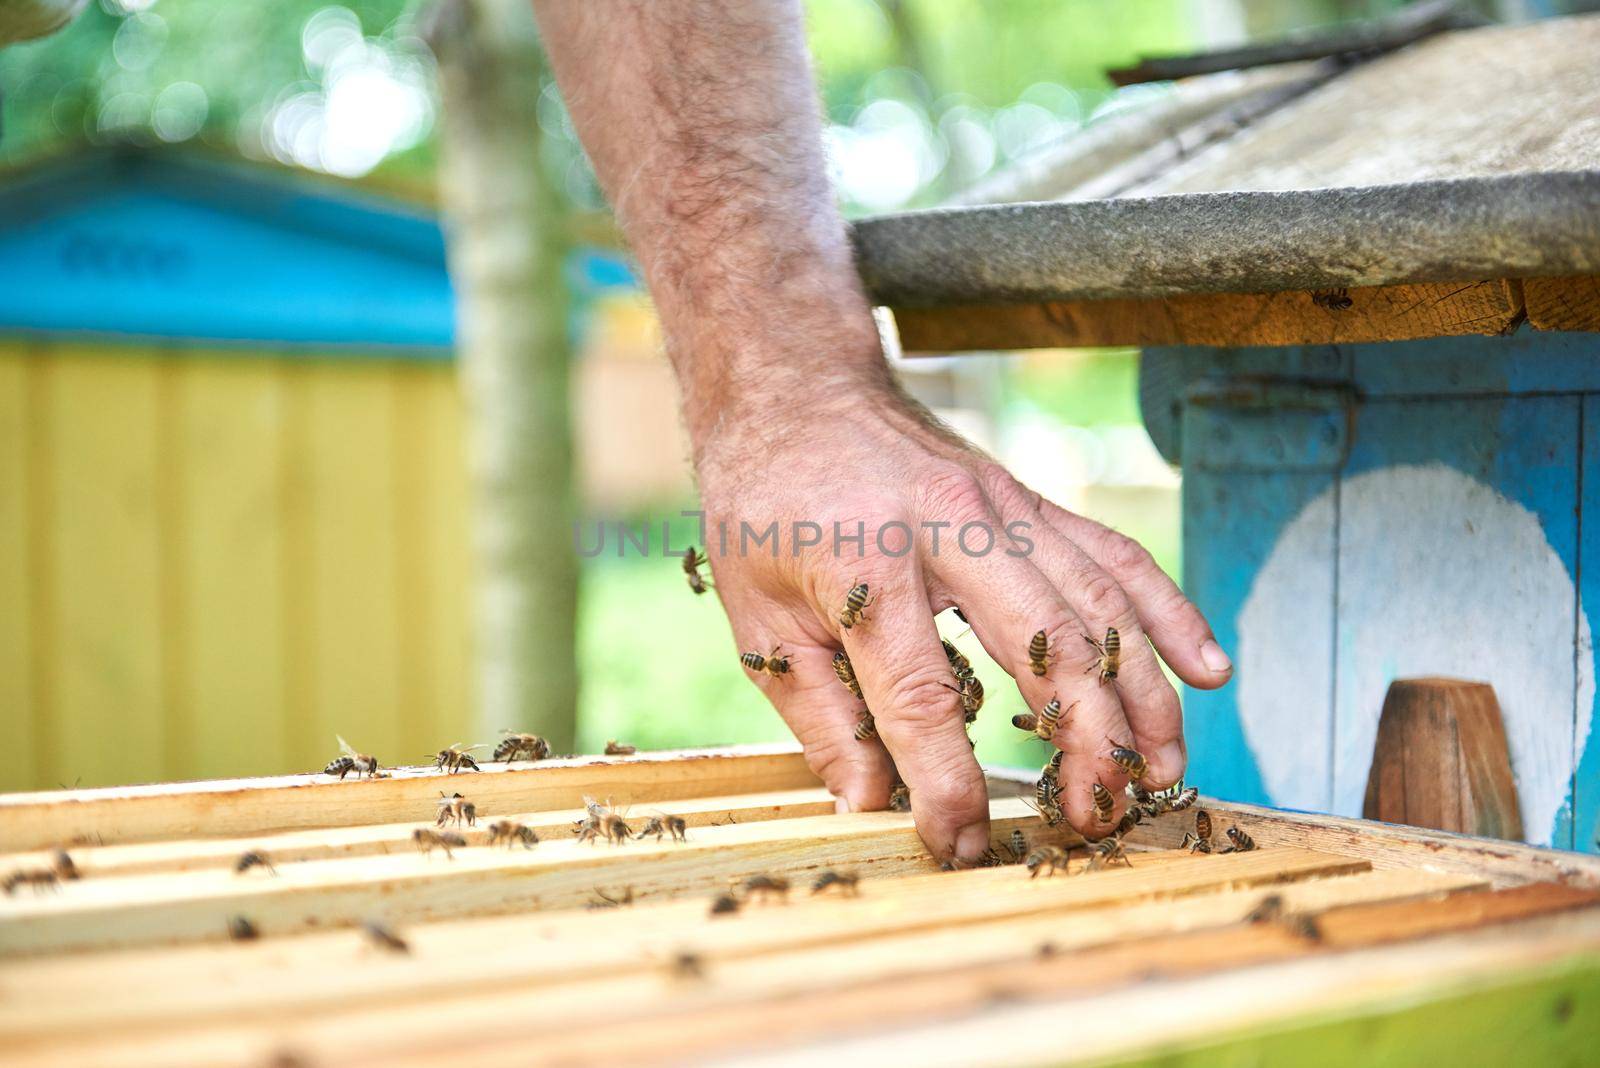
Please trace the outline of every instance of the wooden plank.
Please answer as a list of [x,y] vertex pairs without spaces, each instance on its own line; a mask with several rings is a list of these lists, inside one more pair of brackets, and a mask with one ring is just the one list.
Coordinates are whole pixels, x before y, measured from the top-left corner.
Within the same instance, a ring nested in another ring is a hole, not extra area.
[[[411,852],[415,848],[411,836],[416,827],[433,827],[433,817],[413,822],[316,829],[232,838],[208,838],[72,848],[70,856],[83,879],[231,868],[243,853],[254,850],[266,854],[275,866],[306,861]],[[634,826],[650,814],[682,814],[690,827],[834,814],[837,802],[825,788],[806,789],[660,802],[635,811]],[[471,847],[487,844],[489,822],[502,818],[515,820],[534,830],[542,840],[571,838],[573,823],[587,814],[583,808],[496,814],[460,831]],[[0,870],[48,867],[53,859],[50,851],[0,855]],[[470,783],[456,783],[470,793]]]
[[195,836],[232,837],[293,829],[407,821],[427,812],[447,784],[453,791],[470,779],[472,796],[482,812],[570,808],[582,805],[584,795],[597,795],[622,805],[705,796],[813,787],[820,783],[791,744],[655,752],[628,757],[577,757],[543,762],[536,766],[486,764],[480,773],[449,777],[428,768],[395,769],[390,778],[339,782],[317,774],[6,795],[0,796],[0,852],[46,849],[77,843],[111,844]]
[[[13,1052],[29,1041],[44,1045],[68,1032],[62,1025],[87,1002],[112,1002],[97,1018],[102,1035],[126,1038],[126,1028],[161,1030],[248,1018],[279,1021],[376,1005],[392,1011],[409,999],[418,1011],[444,988],[459,996],[516,989],[528,997],[535,985],[565,988],[590,980],[608,982],[622,974],[655,973],[687,944],[711,965],[793,950],[813,950],[822,970],[793,972],[805,987],[915,969],[932,957],[946,966],[1027,956],[1046,938],[1059,953],[1146,934],[1236,924],[1270,892],[1295,909],[1446,894],[1473,886],[1471,878],[1397,872],[1283,882],[1285,878],[1326,875],[1332,858],[1286,852],[1274,858],[1252,853],[1217,859],[1166,854],[1159,864],[1076,879],[1031,880],[1020,867],[869,881],[858,899],[799,899],[782,909],[752,906],[736,917],[709,918],[702,903],[655,905],[602,914],[588,912],[431,924],[406,931],[413,950],[404,968],[364,950],[358,935],[323,934],[252,946],[203,947],[15,962],[0,968],[0,988],[29,991],[11,1010],[0,1002],[0,1032]],[[1168,899],[1160,910],[1141,906],[1153,899]],[[161,975],[159,984],[136,980]]]
[[0,789],[28,789],[41,787],[36,761],[37,713],[33,690],[30,577],[34,571],[30,550],[30,425],[28,377],[32,361],[25,347],[10,345],[0,348],[0,710],[0,751],[12,755],[0,765]]
[[[58,782],[96,784],[158,780],[164,777],[166,747],[162,673],[160,527],[156,493],[157,364],[148,355],[59,350],[49,360],[45,443],[52,510],[49,523],[53,632],[45,641],[53,654],[49,727],[54,764],[46,773]],[[92,745],[75,744],[83,738],[95,739]]]
[[1117,299],[893,309],[903,351],[910,355],[965,351],[1178,344],[1220,346],[1330,344],[1508,332],[1521,320],[1523,305],[1518,281],[1496,280],[1349,288],[1345,291],[1192,294],[1156,299]]
[[1600,276],[1583,276],[1563,278],[1529,278],[1522,282],[1528,322],[1536,329],[1591,332],[1600,331]]
[[283,595],[279,565],[283,551],[283,515],[280,505],[282,412],[280,370],[270,362],[195,354],[178,363],[180,466],[182,512],[186,672],[181,684],[191,715],[193,766],[175,769],[177,778],[286,773],[294,767],[286,750]]
[[[881,875],[929,871],[938,867],[921,843],[908,813],[856,813],[701,829],[688,843],[637,843],[615,848],[570,840],[542,843],[535,851],[457,850],[453,860],[415,852],[307,862],[282,869],[277,877],[239,878],[226,869],[63,883],[54,893],[11,898],[0,912],[0,953],[20,953],[225,937],[230,918],[245,914],[264,933],[284,933],[320,926],[358,924],[380,906],[387,914],[410,921],[439,917],[580,906],[593,900],[596,884],[632,886],[637,899],[708,892],[758,872],[803,873],[840,863]],[[1012,826],[1037,826],[1037,815],[1019,798],[994,802],[995,831],[1004,836]],[[1071,832],[1059,829],[1049,836],[1062,843]],[[480,820],[496,815],[480,807]]]

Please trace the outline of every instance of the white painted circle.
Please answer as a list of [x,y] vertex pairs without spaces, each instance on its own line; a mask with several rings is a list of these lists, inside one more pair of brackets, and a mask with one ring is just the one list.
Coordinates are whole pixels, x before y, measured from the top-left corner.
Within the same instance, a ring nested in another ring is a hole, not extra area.
[[[1590,628],[1570,576],[1533,513],[1477,480],[1443,464],[1399,465],[1350,477],[1339,487],[1339,611],[1337,708],[1330,708],[1334,670],[1331,639],[1334,490],[1311,500],[1286,527],[1258,574],[1239,616],[1237,698],[1243,729],[1274,804],[1359,816],[1383,697],[1393,678],[1438,675],[1485,681],[1495,689],[1505,723],[1526,838],[1547,845],[1589,735],[1595,676]],[[1576,607],[1579,650],[1574,730],[1573,616]]]

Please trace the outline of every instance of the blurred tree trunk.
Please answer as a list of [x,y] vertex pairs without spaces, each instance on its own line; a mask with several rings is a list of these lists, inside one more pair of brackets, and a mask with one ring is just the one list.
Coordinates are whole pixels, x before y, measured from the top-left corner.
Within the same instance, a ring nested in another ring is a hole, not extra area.
[[86,6],[88,0],[0,0],[0,46],[52,34],[66,25]]
[[529,0],[439,0],[424,30],[438,61],[442,106],[440,190],[458,311],[457,350],[466,411],[473,502],[475,679],[481,727],[535,730],[560,753],[573,747],[577,686],[575,643],[577,561],[571,538],[574,517],[566,290],[563,277],[564,205],[541,173],[537,116],[543,64]]

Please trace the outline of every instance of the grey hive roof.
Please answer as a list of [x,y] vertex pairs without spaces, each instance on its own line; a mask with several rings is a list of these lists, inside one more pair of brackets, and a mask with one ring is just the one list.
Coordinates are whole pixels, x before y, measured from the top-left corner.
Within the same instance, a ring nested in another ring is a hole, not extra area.
[[853,228],[863,277],[879,302],[900,306],[1136,297],[1600,273],[1600,15],[1448,32],[1357,66],[1329,59],[1189,79],[1162,102],[1091,128],[1052,154],[972,190],[958,206],[861,220]]

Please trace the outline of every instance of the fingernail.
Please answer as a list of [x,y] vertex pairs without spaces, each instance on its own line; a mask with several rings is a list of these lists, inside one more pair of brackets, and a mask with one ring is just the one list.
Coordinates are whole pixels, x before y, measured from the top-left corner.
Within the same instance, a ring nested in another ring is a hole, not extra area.
[[1186,763],[1186,753],[1181,741],[1174,740],[1160,747],[1155,753],[1151,761],[1152,771],[1158,780],[1168,784],[1177,782],[1183,775]]
[[1232,668],[1232,662],[1217,642],[1213,639],[1207,639],[1200,648],[1200,656],[1206,667],[1213,672],[1220,674],[1230,672]]
[[987,823],[976,823],[967,826],[958,833],[955,842],[955,855],[957,860],[972,863],[978,862],[989,847],[989,829]]

